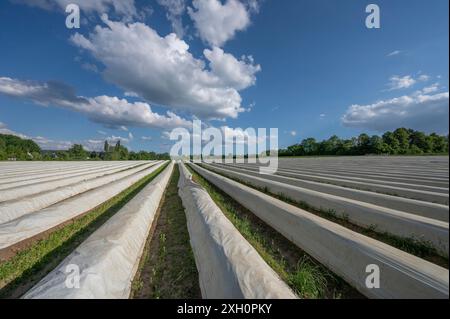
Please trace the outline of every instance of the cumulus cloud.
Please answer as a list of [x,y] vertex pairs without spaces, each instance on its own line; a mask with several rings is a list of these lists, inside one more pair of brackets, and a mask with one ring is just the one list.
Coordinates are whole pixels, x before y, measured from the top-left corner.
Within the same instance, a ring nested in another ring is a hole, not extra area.
[[365,105],[354,105],[350,106],[342,118],[343,124],[348,127],[363,128],[382,132],[388,130],[392,130],[399,127],[407,127],[428,132],[435,131],[439,133],[448,133],[449,103],[449,92],[438,93],[433,95],[426,94],[422,91],[418,91],[411,95],[406,95],[392,99],[379,101],[373,104]]
[[255,84],[256,80],[255,74],[261,70],[260,65],[254,65],[254,61],[252,56],[243,56],[241,60],[237,60],[233,55],[226,53],[221,49],[215,46],[212,50],[207,49],[203,52],[208,61],[209,60],[211,69],[213,74],[216,75],[219,80],[221,85],[226,86],[233,87],[239,90],[244,89]]
[[410,75],[403,76],[403,77],[396,75],[392,76],[388,84],[389,88],[389,91],[395,90],[404,89],[414,86],[416,83],[421,82],[425,82],[429,81],[431,77],[429,75],[423,74],[418,75],[416,78]]
[[395,90],[408,88],[412,86],[417,82],[412,76],[408,75],[402,77],[395,75],[390,78],[390,82],[388,83],[389,89],[390,90]]
[[[216,49],[204,51],[210,58],[211,70],[206,69],[205,60],[197,59],[190,53],[188,44],[179,38],[173,33],[161,38],[156,31],[142,23],[127,24],[110,21],[105,14],[102,18],[107,27],[97,26],[94,32],[87,37],[77,33],[71,39],[74,44],[88,51],[105,66],[104,77],[109,81],[118,85],[128,92],[133,92],[150,102],[166,106],[173,109],[186,110],[199,117],[213,119],[236,118],[240,112],[246,111],[241,106],[241,97],[238,91],[254,83],[254,75],[261,67],[253,65],[252,60],[239,61]],[[235,71],[229,68],[238,68]]]
[[164,128],[171,127],[185,127],[190,125],[190,122],[180,117],[172,112],[162,115],[153,112],[149,104],[141,102],[130,103],[125,99],[121,99],[117,97],[103,96],[88,98],[76,95],[74,89],[64,84],[57,82],[47,82],[43,83],[27,81],[22,81],[6,77],[0,77],[0,93],[8,96],[27,99],[41,105],[48,106],[50,105],[64,108],[84,114],[92,121],[105,125],[106,127],[117,128],[129,126],[150,127]]
[[182,20],[183,15],[186,10],[186,0],[157,0],[158,4],[166,8],[167,12],[166,17],[170,22],[172,26],[173,31],[176,33],[179,38],[183,38],[185,32]]
[[424,88],[420,91],[421,93],[426,94],[432,93],[438,91],[440,87],[439,83],[433,83],[433,84]]
[[430,80],[430,76],[425,74],[421,74],[418,78],[419,81],[425,82],[429,80]]
[[[236,32],[246,29],[250,22],[250,15],[248,10],[244,4],[236,0],[228,0],[224,3],[218,0],[193,0],[192,7],[188,7],[188,13],[191,18],[192,19],[201,39],[212,46],[222,46],[224,43],[233,38]],[[256,9],[258,8],[256,0],[249,3]]]
[[102,14],[108,12],[112,12],[129,20],[134,17],[138,16],[137,10],[135,5],[134,0],[11,0],[13,3],[24,4],[34,7],[38,7],[47,10],[59,10],[65,13],[65,9],[68,4],[77,4],[81,10],[87,13],[97,13]]

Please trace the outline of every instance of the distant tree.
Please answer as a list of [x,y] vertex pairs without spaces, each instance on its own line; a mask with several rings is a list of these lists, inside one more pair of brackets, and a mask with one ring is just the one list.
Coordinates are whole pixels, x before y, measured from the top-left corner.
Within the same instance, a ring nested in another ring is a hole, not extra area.
[[393,133],[399,143],[399,153],[402,154],[407,154],[409,149],[409,147],[410,131],[404,128],[398,128]]
[[19,160],[44,160],[48,161],[53,160],[63,161],[68,160],[128,160],[145,160],[170,159],[169,153],[158,154],[151,152],[140,151],[139,153],[131,152],[118,141],[114,147],[111,147],[107,141],[105,140],[103,152],[86,151],[81,144],[73,144],[70,149],[66,151],[62,150],[52,151],[47,150],[43,151],[40,148],[34,141],[26,140],[16,136],[10,135],[0,134],[0,160],[5,160],[12,158]]
[[415,154],[419,154],[417,150],[420,150],[425,153],[432,152],[433,150],[433,139],[428,137],[425,133],[417,131],[412,131],[409,136],[410,148],[414,147],[414,149],[411,153]]
[[448,135],[446,136],[440,136],[435,133],[432,133],[429,137],[431,140],[431,142],[430,142],[433,146],[433,152],[438,153],[448,153],[449,151],[449,144]]
[[303,146],[298,144],[293,145],[288,147],[288,152],[289,152],[291,156],[300,156],[305,155],[305,152]]
[[400,151],[400,143],[394,133],[388,131],[384,134],[383,135],[383,141],[388,145],[390,150],[390,154],[398,154]]
[[382,137],[376,135],[370,136],[365,133],[360,134],[359,136],[344,140],[334,135],[327,140],[318,142],[313,138],[304,139],[301,143],[289,146],[285,149],[278,150],[279,156],[325,155],[355,155],[378,154],[409,154],[414,155],[418,154],[449,153],[449,135],[443,136],[433,133],[429,135],[422,132],[404,128],[400,128],[392,132],[385,132]]
[[69,158],[73,160],[85,160],[88,156],[88,152],[86,152],[81,144],[74,144],[68,151]]
[[5,160],[7,159],[6,144],[4,140],[2,139],[0,139],[0,160]]
[[417,155],[425,153],[423,151],[423,150],[416,145],[414,145],[414,144],[410,146],[409,150],[409,154],[413,155]]
[[327,140],[322,141],[319,146],[319,152],[320,154],[329,155],[335,155],[342,142],[338,136],[334,135]]
[[370,137],[368,145],[369,153],[372,154],[381,154],[386,153],[387,149],[386,145],[381,137],[376,135],[372,135],[374,136]]
[[364,133],[359,135],[357,145],[357,153],[361,155],[367,154],[370,153],[370,136]]
[[316,155],[318,150],[318,145],[315,139],[313,138],[306,138],[308,139],[304,139],[301,143],[301,147],[302,146],[305,153],[305,155]]
[[19,160],[33,160],[33,153],[40,153],[41,151],[40,147],[33,141],[27,139],[23,139],[17,136],[5,134],[0,134],[0,141],[2,141],[0,147],[0,156],[5,159],[12,158]]

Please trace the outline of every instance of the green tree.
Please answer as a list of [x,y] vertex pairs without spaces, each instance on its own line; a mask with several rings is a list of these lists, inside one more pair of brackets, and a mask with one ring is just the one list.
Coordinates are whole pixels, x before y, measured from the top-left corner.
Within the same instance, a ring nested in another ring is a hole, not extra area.
[[81,144],[74,144],[68,151],[69,157],[70,159],[75,160],[85,160],[88,156],[88,152],[86,152]]
[[7,159],[6,144],[4,140],[2,139],[0,139],[0,160],[5,160]]
[[400,150],[400,143],[394,133],[388,131],[384,134],[383,135],[383,141],[388,145],[390,149],[390,153],[396,155],[394,154],[398,154]]
[[369,139],[369,153],[372,154],[381,154],[386,153],[386,146],[387,146],[383,141],[383,140],[380,136],[374,135]]
[[308,139],[304,139],[301,143],[301,147],[302,146],[305,153],[305,155],[316,155],[318,150],[318,145],[315,139],[313,138],[306,138]]
[[448,135],[446,136],[440,136],[435,133],[433,133],[428,137],[431,139],[433,147],[432,151],[436,153],[447,153],[449,152]]
[[304,150],[302,146],[303,145],[296,144],[288,147],[288,151],[290,154],[290,156],[301,156],[305,154]]
[[18,160],[32,160],[33,158],[32,153],[40,153],[41,151],[40,147],[32,140],[23,139],[17,136],[5,134],[0,134],[0,139],[2,145],[0,149],[1,157],[6,159],[9,158],[15,158]]
[[329,155],[335,155],[342,142],[341,141],[339,137],[335,135],[333,135],[327,140],[322,141],[319,146],[320,154]]
[[370,139],[369,135],[363,133],[359,135],[357,142],[357,153],[361,155],[368,154],[370,153]]
[[409,149],[410,131],[404,128],[398,128],[393,133],[399,143],[399,153],[402,154],[407,154]]
[[[413,154],[428,153],[433,151],[433,139],[428,137],[425,133],[418,131],[412,131],[410,134],[410,148],[414,148],[415,149],[410,152]],[[418,152],[419,149],[422,152]]]

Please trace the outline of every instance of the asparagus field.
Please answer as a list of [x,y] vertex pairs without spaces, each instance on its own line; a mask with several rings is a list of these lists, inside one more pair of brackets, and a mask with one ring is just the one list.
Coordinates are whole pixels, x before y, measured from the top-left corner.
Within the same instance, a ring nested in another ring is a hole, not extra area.
[[[143,277],[142,267],[157,267],[148,264],[146,254],[153,254],[152,263],[164,259],[164,252],[181,250],[187,266],[192,255],[198,275],[164,274],[164,278],[182,278],[191,282],[173,284],[177,299],[181,297],[179,286],[198,287],[202,298],[235,298],[239,299],[284,298],[449,298],[448,254],[449,250],[449,157],[376,157],[280,158],[277,174],[272,175],[260,174],[259,165],[250,163],[205,163],[157,161],[79,162],[0,162],[0,296],[31,298],[127,298],[142,294],[146,285],[152,285],[152,279]],[[186,243],[165,238],[176,234],[167,234],[157,228],[171,229],[166,224],[158,223],[159,217],[187,228]],[[176,175],[180,200],[164,201],[166,189]],[[185,217],[175,214],[161,216],[171,210],[184,211]],[[170,295],[170,283],[164,283],[164,296]],[[156,252],[148,251],[152,247],[164,247],[163,251]],[[154,235],[159,233],[158,244],[147,245],[155,240]]]

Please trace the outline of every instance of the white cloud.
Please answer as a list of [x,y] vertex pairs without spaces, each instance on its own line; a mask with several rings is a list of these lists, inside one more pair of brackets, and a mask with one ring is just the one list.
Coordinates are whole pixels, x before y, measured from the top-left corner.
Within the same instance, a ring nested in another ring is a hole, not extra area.
[[150,136],[141,136],[141,140],[146,141],[151,141],[154,139]]
[[432,78],[428,75],[424,74],[420,74],[420,71],[417,77],[410,76],[412,75],[407,75],[402,77],[397,75],[392,76],[390,79],[389,83],[387,84],[389,87],[389,91],[409,88],[415,85],[416,83],[421,82],[426,82],[430,80]]
[[395,75],[390,78],[390,83],[389,81],[388,86],[391,88],[388,90],[395,90],[408,88],[412,86],[417,82],[412,76],[408,75],[402,77]]
[[163,131],[161,135],[161,139],[166,139],[166,140],[170,139],[170,132],[168,131]]
[[124,95],[126,97],[132,97],[136,98],[140,96],[139,95],[133,92],[125,92]]
[[[5,134],[17,136],[23,139],[28,139],[32,140],[38,144],[42,149],[47,150],[65,150],[69,149],[74,143],[81,144],[88,150],[97,150],[93,148],[94,144],[89,142],[89,140],[85,141],[81,141],[75,142],[63,140],[55,140],[40,136],[28,136],[24,134],[15,131],[8,128],[6,124],[0,122],[0,134]],[[101,142],[104,143],[104,140]]]
[[429,86],[424,88],[420,91],[418,93],[426,94],[433,93],[439,90],[440,86],[439,88],[439,83],[435,83]]
[[2,122],[0,122],[0,134],[13,135],[23,138],[27,138],[26,135],[18,133],[8,128],[6,124]]
[[420,81],[425,82],[429,80],[430,78],[430,76],[425,74],[423,74],[419,76],[418,79]]
[[342,118],[343,124],[348,127],[353,127],[374,130],[382,132],[388,130],[392,130],[399,127],[404,127],[411,128],[428,132],[435,131],[439,133],[448,133],[449,104],[449,92],[440,93],[433,95],[425,94],[420,91],[410,95],[406,95],[388,100],[384,100],[368,105],[354,105],[350,106]]
[[[252,61],[239,61],[217,51],[217,56],[211,57],[214,62],[214,71],[207,70],[204,61],[193,57],[189,50],[189,45],[173,33],[161,38],[156,31],[144,24],[140,23],[125,24],[120,22],[111,22],[105,14],[102,18],[107,27],[97,26],[92,34],[87,38],[77,33],[71,39],[74,44],[92,53],[94,57],[105,65],[104,75],[107,80],[118,85],[128,92],[134,92],[150,102],[166,106],[173,109],[186,110],[199,117],[214,119],[236,118],[240,112],[246,111],[241,107],[241,97],[238,92],[242,88],[254,83],[254,74],[259,67],[253,65]],[[239,70],[230,70],[226,67],[235,67]]]
[[227,126],[223,126],[219,128],[222,132],[222,135],[225,143],[245,144],[246,145],[249,143],[258,143],[262,142],[267,139],[267,136],[258,136],[258,130],[255,130],[254,134],[250,134],[250,130],[245,130],[241,128],[232,128]]
[[250,16],[244,4],[236,0],[228,0],[223,4],[218,0],[193,0],[192,5],[194,7],[188,7],[188,13],[199,33],[200,38],[204,41],[213,46],[222,46],[224,43],[233,38],[236,32],[246,29],[250,22]]
[[83,142],[75,142],[63,140],[55,140],[46,138],[44,137],[38,136],[36,137],[28,137],[35,142],[44,150],[67,150],[74,144],[82,144],[86,150],[95,150],[90,145],[89,141]]
[[389,57],[393,56],[398,55],[402,52],[398,50],[394,50],[396,51],[393,51],[386,55]]
[[179,38],[183,38],[185,32],[182,20],[183,15],[186,10],[186,0],[157,0],[158,4],[159,4],[167,9],[167,15],[166,13],[167,18],[171,23],[173,31],[176,33]]
[[263,0],[246,0],[244,1],[247,6],[249,10],[249,11],[253,12],[258,13],[260,9],[260,3],[258,3],[262,1]]
[[[116,136],[114,135],[106,137],[102,139],[96,139],[76,140],[72,141],[64,140],[56,140],[48,138],[41,136],[30,136],[15,131],[8,128],[6,124],[0,122],[0,134],[5,134],[17,136],[23,139],[29,139],[35,142],[44,150],[67,150],[75,144],[79,144],[83,145],[84,149],[90,151],[101,151],[103,150],[105,139],[108,143],[113,144],[120,140],[121,144],[127,144],[131,142],[134,138],[132,133],[128,133],[128,137]],[[99,130],[99,132],[105,133],[101,135],[106,135],[106,133]]]
[[293,131],[290,131],[290,135],[294,137],[298,134],[297,133],[295,130],[291,130]]
[[87,63],[81,63],[82,68],[88,71],[94,72],[95,73],[99,73],[98,67],[94,64],[85,62]]
[[322,119],[326,117],[326,114],[323,113],[319,115],[320,119]]
[[161,115],[153,112],[149,104],[141,102],[130,103],[125,99],[107,96],[100,96],[89,98],[75,95],[73,88],[61,83],[53,82],[37,83],[39,82],[22,81],[6,77],[0,77],[0,94],[21,98],[29,99],[38,104],[47,106],[50,105],[61,107],[84,114],[91,120],[104,125],[108,127],[117,128],[128,126],[153,127],[161,128],[174,127],[185,127],[190,125],[190,122],[169,111],[166,115]]
[[220,81],[220,85],[231,87],[241,90],[246,88],[255,84],[256,80],[255,74],[261,70],[260,65],[255,65],[252,56],[243,56],[241,60],[237,60],[233,55],[226,53],[221,49],[215,46],[212,50],[206,49],[204,52],[205,57],[209,60],[212,73],[218,77],[216,78]]
[[101,14],[109,12],[113,12],[118,15],[122,16],[128,20],[139,15],[135,6],[134,0],[12,0],[12,2],[41,8],[47,10],[58,10],[65,13],[65,9],[68,4],[77,4],[83,12],[90,13],[96,13]]

